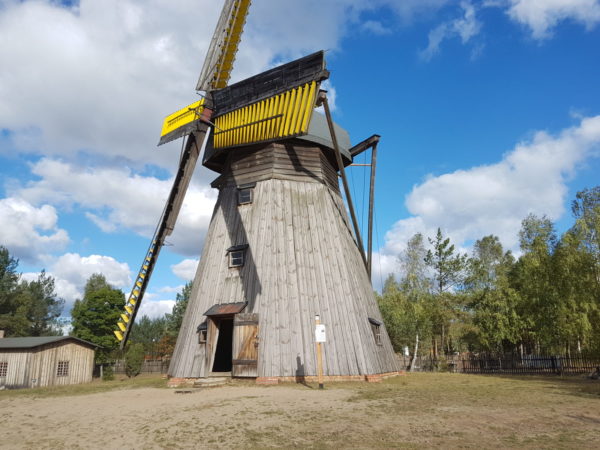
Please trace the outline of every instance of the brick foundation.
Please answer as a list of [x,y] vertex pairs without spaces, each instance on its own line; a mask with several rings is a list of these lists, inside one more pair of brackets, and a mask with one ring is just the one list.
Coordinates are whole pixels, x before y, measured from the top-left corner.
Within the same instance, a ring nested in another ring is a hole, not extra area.
[[[323,376],[323,383],[338,382],[352,382],[356,381],[361,382],[380,382],[390,377],[406,375],[405,371],[367,375],[327,376]],[[318,376],[303,376],[301,377],[291,376],[289,377],[256,377],[256,384],[263,385],[275,385],[281,383],[318,383]],[[178,387],[193,386],[197,378],[170,378],[168,382],[168,387]]]
[[167,383],[167,386],[172,388],[188,386],[193,386],[194,382],[198,379],[196,378],[178,378],[174,377],[169,379]]
[[[357,375],[323,376],[323,383],[336,382],[350,382],[355,381],[380,382],[388,378],[401,375],[407,375],[403,370],[398,372],[393,372],[369,375]],[[300,377],[296,376],[293,377],[259,377],[255,380],[257,384],[277,384],[280,382],[307,383],[318,383],[318,376],[304,376]]]

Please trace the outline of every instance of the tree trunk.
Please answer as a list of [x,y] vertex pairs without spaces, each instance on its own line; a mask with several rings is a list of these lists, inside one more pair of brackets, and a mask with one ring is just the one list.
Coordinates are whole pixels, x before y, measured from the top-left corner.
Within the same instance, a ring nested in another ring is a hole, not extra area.
[[445,347],[444,349],[445,341],[445,326],[446,325],[442,324],[441,331],[441,339],[440,346],[443,352],[444,351],[445,353]]
[[413,372],[418,352],[419,342],[419,335],[417,332],[416,336],[414,350],[412,358],[409,364],[409,372]]

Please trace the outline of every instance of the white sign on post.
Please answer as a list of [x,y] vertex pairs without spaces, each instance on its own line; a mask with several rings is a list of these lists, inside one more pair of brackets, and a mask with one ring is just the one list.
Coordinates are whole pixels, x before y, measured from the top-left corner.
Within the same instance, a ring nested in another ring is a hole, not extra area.
[[321,324],[317,325],[316,325],[315,331],[316,341],[318,343],[322,343],[326,342],[326,334],[325,325]]

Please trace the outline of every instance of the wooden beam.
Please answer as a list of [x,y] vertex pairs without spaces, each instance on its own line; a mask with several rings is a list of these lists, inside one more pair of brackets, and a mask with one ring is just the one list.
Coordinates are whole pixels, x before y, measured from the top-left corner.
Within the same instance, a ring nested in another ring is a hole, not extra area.
[[376,172],[377,145],[379,141],[379,137],[377,137],[377,140],[373,141],[372,145],[371,160],[371,175],[370,180],[369,203],[368,230],[368,248],[367,269],[369,277],[371,277],[372,271],[372,245],[373,223],[374,201],[375,178]]
[[377,144],[380,139],[380,135],[375,134],[349,149],[351,156],[354,157]]

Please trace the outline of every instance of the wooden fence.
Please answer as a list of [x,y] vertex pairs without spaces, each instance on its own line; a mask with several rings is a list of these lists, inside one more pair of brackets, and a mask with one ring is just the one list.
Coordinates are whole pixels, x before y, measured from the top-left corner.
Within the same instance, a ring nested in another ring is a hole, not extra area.
[[556,374],[560,375],[581,374],[590,373],[600,366],[600,358],[591,358],[560,356],[540,356],[508,357],[504,356],[502,357],[473,357],[466,359],[461,359],[459,364],[458,371],[464,373],[487,374],[491,373],[521,375],[532,375]]
[[[142,365],[141,373],[155,373],[166,374],[168,370],[169,364],[169,360],[145,360]],[[124,360],[117,360],[109,366],[112,367],[114,374],[125,374],[125,365]],[[101,372],[100,365],[95,365],[94,372],[94,377],[100,377]],[[106,365],[103,366],[106,368]]]
[[[600,358],[594,358],[559,356],[546,356],[530,355],[522,357],[515,355],[494,356],[466,354],[468,355],[453,355],[446,358],[435,359],[429,356],[417,357],[414,371],[447,371],[460,373],[479,374],[535,375],[555,374],[562,375],[589,374],[600,368]],[[410,358],[398,354],[398,360],[402,370],[408,370],[410,363]]]

